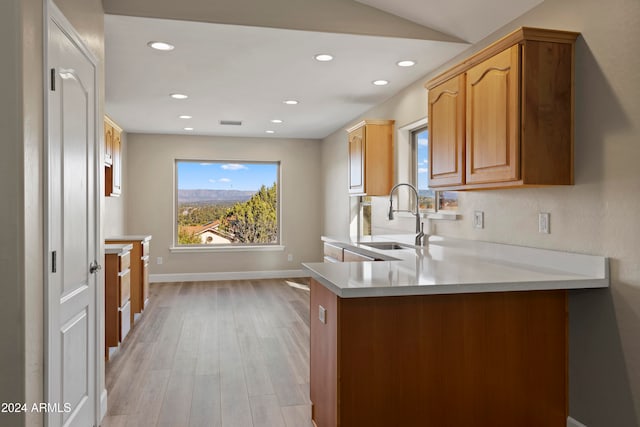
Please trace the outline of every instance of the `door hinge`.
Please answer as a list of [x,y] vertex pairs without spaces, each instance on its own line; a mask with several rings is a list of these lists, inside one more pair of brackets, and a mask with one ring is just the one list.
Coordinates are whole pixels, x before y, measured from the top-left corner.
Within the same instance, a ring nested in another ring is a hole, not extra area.
[[55,80],[56,74],[55,68],[51,68],[50,73],[50,85],[51,91],[55,91],[55,84],[56,78]]
[[51,266],[51,271],[52,273],[56,273],[57,271],[57,251],[52,251]]

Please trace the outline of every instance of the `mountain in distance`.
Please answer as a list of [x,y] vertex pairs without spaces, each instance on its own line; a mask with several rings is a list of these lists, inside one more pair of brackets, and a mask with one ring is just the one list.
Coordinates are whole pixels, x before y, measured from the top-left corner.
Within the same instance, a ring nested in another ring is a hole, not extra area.
[[229,202],[243,202],[248,200],[258,191],[232,190],[195,189],[178,189],[178,204],[215,204]]

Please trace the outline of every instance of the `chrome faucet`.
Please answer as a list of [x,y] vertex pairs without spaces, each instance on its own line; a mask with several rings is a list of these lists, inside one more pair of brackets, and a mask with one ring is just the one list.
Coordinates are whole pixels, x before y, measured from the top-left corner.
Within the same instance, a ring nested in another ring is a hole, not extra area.
[[411,184],[407,183],[398,183],[391,188],[390,195],[390,206],[388,216],[389,220],[394,220],[393,197],[393,193],[398,187],[403,186],[407,186],[411,188],[414,192],[416,201],[414,214],[416,218],[416,230],[415,245],[418,246],[423,245],[428,243],[428,236],[425,236],[423,229],[423,225],[420,220],[419,207],[419,197],[418,192],[415,186]]

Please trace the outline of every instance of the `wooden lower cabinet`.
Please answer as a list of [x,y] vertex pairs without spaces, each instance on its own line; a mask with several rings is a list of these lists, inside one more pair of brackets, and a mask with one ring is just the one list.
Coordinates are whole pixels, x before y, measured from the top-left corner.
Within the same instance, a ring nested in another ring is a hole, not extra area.
[[108,361],[111,347],[117,347],[126,337],[132,325],[130,314],[131,303],[130,300],[130,281],[131,277],[130,260],[130,255],[134,245],[128,244],[118,244],[116,245],[106,245],[105,250],[105,356]]
[[[406,427],[511,426],[566,426],[568,385],[567,380],[567,291],[539,291],[392,297],[340,298],[312,278],[311,283],[311,311],[310,370],[312,418],[317,427],[401,426]],[[324,323],[320,319],[320,311],[324,311]]]
[[131,251],[131,277],[130,281],[131,295],[130,320],[132,326],[135,320],[136,315],[142,313],[149,302],[149,261],[150,241],[152,236],[147,235],[143,236],[119,236],[106,239],[106,244],[130,244],[134,247]]

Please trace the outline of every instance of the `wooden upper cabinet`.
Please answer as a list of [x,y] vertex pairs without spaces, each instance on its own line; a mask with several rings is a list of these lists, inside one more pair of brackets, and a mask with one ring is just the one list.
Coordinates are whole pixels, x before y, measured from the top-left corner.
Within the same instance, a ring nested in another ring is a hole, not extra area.
[[393,155],[393,120],[365,120],[348,129],[348,164],[349,194],[354,195],[362,195],[375,196],[388,195],[393,185],[394,160]]
[[467,144],[466,159],[466,183],[487,183],[519,180],[519,89],[518,85],[519,75],[519,46],[515,45],[468,70],[466,77],[466,113],[467,121],[466,140]]
[[365,155],[364,136],[364,127],[361,127],[349,133],[348,138],[349,162],[349,193],[364,193],[364,174],[365,168],[364,159]]
[[120,195],[122,187],[122,151],[121,132],[114,132],[113,143],[113,162],[112,166],[113,170],[112,183],[112,195],[116,194]]
[[105,145],[105,155],[104,160],[106,165],[111,166],[113,162],[113,134],[114,130],[110,123],[106,119],[104,123]]
[[430,137],[429,150],[430,163],[429,174],[429,180],[430,186],[437,187],[445,185],[460,185],[465,183],[464,167],[465,139],[465,76],[459,75],[443,83],[429,91],[428,97],[429,121],[429,133]]
[[122,180],[122,129],[114,122],[109,118],[105,116],[104,120],[105,142],[105,196],[118,196],[121,194]]
[[[525,27],[515,31],[427,83],[429,104],[431,188],[459,190],[573,184],[573,121],[574,101],[573,86],[574,46],[578,33]],[[461,142],[460,119],[466,130]],[[464,155],[460,158],[455,157],[462,148]],[[461,169],[463,176],[459,177],[456,172]],[[462,114],[458,102],[464,105]]]

